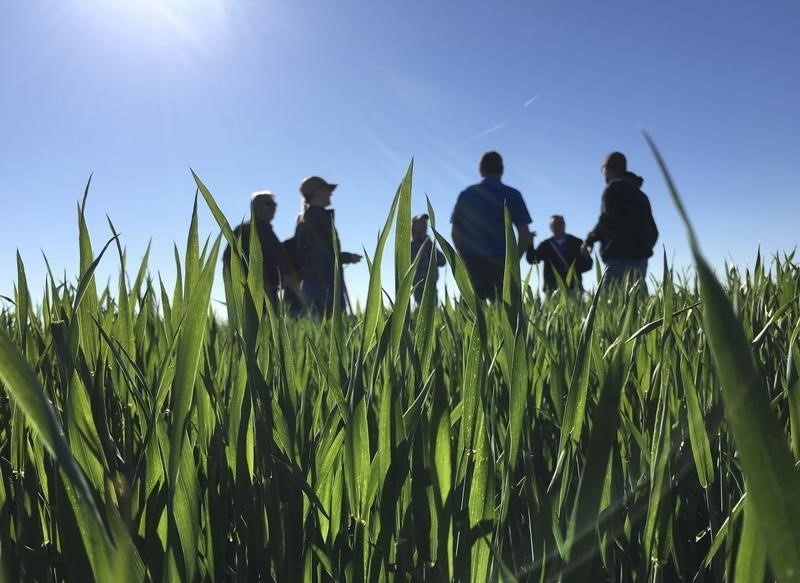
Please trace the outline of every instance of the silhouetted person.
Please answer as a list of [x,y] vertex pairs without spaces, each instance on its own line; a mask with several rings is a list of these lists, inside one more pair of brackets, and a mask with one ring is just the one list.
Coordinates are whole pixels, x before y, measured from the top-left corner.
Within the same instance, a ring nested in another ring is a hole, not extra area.
[[[275,234],[271,223],[275,215],[277,205],[274,194],[268,191],[255,192],[251,198],[251,221],[245,221],[235,228],[234,237],[241,241],[242,254],[245,261],[245,273],[249,268],[250,238],[254,226],[261,246],[263,261],[263,277],[265,293],[275,307],[277,303],[278,292],[281,287],[299,292],[297,275],[290,262],[283,246]],[[231,249],[229,244],[223,253],[223,263],[224,269],[230,270]]]
[[300,266],[296,241],[294,235],[283,241],[282,246],[292,269],[296,276],[297,286],[293,289],[288,287],[284,287],[283,292],[283,301],[288,313],[294,316],[298,316],[302,314],[305,308],[300,287]]
[[451,217],[453,241],[467,268],[478,298],[483,299],[494,299],[502,288],[505,256],[505,234],[504,207],[508,208],[512,224],[517,228],[517,256],[521,257],[533,238],[528,226],[532,220],[520,192],[501,181],[504,168],[501,155],[492,150],[481,157],[479,168],[483,181],[471,186],[460,193]]
[[565,221],[562,215],[552,215],[549,220],[549,226],[553,236],[543,241],[534,248],[533,243],[528,247],[526,258],[529,263],[543,262],[543,290],[547,293],[553,293],[559,288],[556,274],[564,283],[568,290],[575,292],[583,291],[581,273],[589,270],[592,265],[592,259],[581,252],[583,241],[579,238],[565,232]]
[[[302,182],[300,189],[303,198],[304,210],[298,221],[295,233],[295,240],[301,280],[301,288],[310,308],[318,313],[330,313],[336,300],[343,308],[347,306],[342,264],[359,262],[362,257],[358,254],[343,252],[339,253],[341,264],[337,273],[335,266],[335,254],[332,235],[335,229],[334,222],[334,211],[326,208],[331,204],[331,196],[337,185],[329,183],[317,176],[312,176]],[[334,284],[338,276],[340,287],[339,298],[334,298]]]
[[605,158],[602,167],[607,185],[602,195],[601,212],[597,223],[587,236],[582,251],[585,256],[589,257],[593,244],[597,241],[601,243],[600,254],[608,270],[606,276],[610,282],[620,283],[627,272],[634,278],[641,278],[646,290],[646,278],[648,258],[652,255],[654,246],[658,238],[658,230],[652,215],[651,207],[648,197],[640,190],[644,179],[627,170],[627,160],[621,152],[612,152]]
[[415,272],[413,282],[416,286],[414,294],[417,304],[421,303],[425,282],[432,256],[431,254],[433,249],[437,268],[432,271],[433,278],[430,284],[435,295],[438,276],[438,267],[443,267],[446,263],[445,257],[441,251],[435,248],[433,241],[427,235],[429,215],[425,214],[419,214],[412,219],[411,257],[412,261],[420,254],[420,259]]

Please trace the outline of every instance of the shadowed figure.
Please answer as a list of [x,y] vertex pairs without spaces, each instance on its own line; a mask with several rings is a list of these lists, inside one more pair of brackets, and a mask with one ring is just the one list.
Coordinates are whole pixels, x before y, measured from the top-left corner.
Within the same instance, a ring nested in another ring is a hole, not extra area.
[[659,234],[653,217],[649,198],[640,190],[644,179],[627,170],[627,158],[621,152],[612,152],[605,159],[601,167],[607,184],[602,196],[600,216],[597,223],[587,236],[581,252],[589,258],[593,244],[600,241],[600,254],[607,267],[606,277],[609,282],[617,284],[621,283],[627,273],[633,278],[640,278],[645,291],[648,259],[653,253],[653,249]]
[[589,270],[592,266],[592,259],[581,252],[583,241],[579,238],[566,233],[564,216],[559,215],[552,215],[549,220],[549,226],[553,236],[543,241],[535,248],[532,242],[526,253],[526,259],[530,264],[543,262],[543,291],[550,294],[559,289],[558,278],[562,280],[569,291],[579,293],[583,290],[581,273]]
[[[327,208],[331,202],[331,195],[338,185],[329,183],[316,175],[304,180],[300,187],[304,210],[298,219],[294,239],[296,247],[301,281],[301,288],[310,309],[318,314],[329,314],[333,309],[334,301],[338,301],[342,309],[347,306],[347,293],[344,282],[343,264],[360,262],[361,255],[340,251],[340,265],[337,271],[335,265],[335,253],[332,236],[335,231],[333,210]],[[337,277],[340,285],[339,297],[334,299],[334,287]]]
[[433,270],[430,285],[435,296],[436,290],[436,283],[438,279],[438,268],[443,267],[446,263],[445,257],[441,251],[435,248],[435,244],[427,235],[429,215],[425,214],[419,214],[412,219],[411,257],[412,261],[420,254],[420,259],[416,269],[413,281],[415,286],[414,295],[417,304],[421,303],[425,284],[432,256],[431,253],[433,248],[437,268]]
[[[251,198],[251,221],[246,221],[237,226],[234,231],[234,237],[241,242],[242,255],[245,263],[245,275],[249,267],[250,238],[254,228],[257,235],[261,248],[263,260],[263,280],[265,293],[274,306],[278,305],[278,293],[281,288],[299,294],[299,283],[296,272],[291,264],[283,246],[275,234],[271,224],[276,212],[277,204],[274,194],[269,191],[261,191],[253,194]],[[232,251],[229,244],[223,252],[223,268],[229,272]]]
[[518,233],[517,244],[518,257],[522,256],[532,240],[529,224],[532,220],[521,194],[518,190],[504,184],[501,180],[504,170],[503,161],[499,153],[490,150],[481,157],[479,168],[483,181],[470,186],[460,193],[451,217],[453,242],[464,262],[478,298],[494,300],[502,289],[505,257],[505,231],[504,208],[508,208],[512,224],[516,227]]

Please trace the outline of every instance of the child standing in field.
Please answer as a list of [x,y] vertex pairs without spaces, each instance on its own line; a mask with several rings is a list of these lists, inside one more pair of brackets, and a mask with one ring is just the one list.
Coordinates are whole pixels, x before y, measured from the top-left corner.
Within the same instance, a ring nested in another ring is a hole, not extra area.
[[435,295],[438,276],[438,268],[447,264],[443,253],[437,249],[427,233],[429,214],[419,214],[412,219],[411,261],[420,255],[413,281],[415,286],[414,295],[417,304],[421,304],[426,279],[432,257],[435,256],[437,270],[433,269],[430,285]]
[[[302,182],[300,189],[303,199],[303,212],[299,218],[295,233],[295,240],[301,280],[301,288],[309,307],[317,313],[326,314],[331,312],[336,300],[343,309],[347,306],[342,264],[356,263],[362,259],[358,254],[343,252],[339,253],[341,265],[337,271],[335,265],[335,252],[333,244],[334,222],[334,210],[326,208],[331,204],[331,195],[338,185],[332,184],[317,176],[312,176]],[[337,277],[339,281],[339,298],[334,298],[334,288]]]

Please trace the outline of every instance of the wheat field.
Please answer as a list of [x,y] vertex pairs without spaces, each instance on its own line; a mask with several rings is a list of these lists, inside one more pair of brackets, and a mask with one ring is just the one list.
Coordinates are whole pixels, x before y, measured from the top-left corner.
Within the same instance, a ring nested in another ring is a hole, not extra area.
[[[707,266],[689,229],[696,267],[689,275],[674,273],[668,264],[648,296],[633,281],[618,289],[601,285],[581,299],[560,294],[544,299],[530,291],[515,256],[508,256],[502,300],[491,306],[477,301],[462,262],[444,238],[436,234],[460,290],[441,305],[429,288],[417,308],[410,303],[414,266],[409,256],[412,166],[402,180],[371,258],[367,306],[353,316],[336,309],[328,319],[293,318],[264,300],[258,246],[250,250],[250,268],[245,276],[240,250],[232,254],[231,273],[224,275],[225,317],[214,316],[209,302],[221,246],[232,239],[231,227],[198,177],[198,193],[219,224],[221,236],[200,245],[196,199],[183,257],[176,257],[176,286],[170,291],[149,276],[147,256],[131,266],[118,236],[95,253],[84,217],[86,197],[78,210],[80,278],[60,283],[51,274],[41,297],[32,297],[20,259],[14,295],[0,313],[0,573],[5,580],[67,581],[714,581],[800,580],[800,484],[796,468],[800,447],[800,272],[793,255],[758,260],[751,270],[729,266],[718,278]],[[119,263],[119,281],[99,290],[93,274],[99,261]],[[381,281],[381,263],[393,252],[395,281]]]

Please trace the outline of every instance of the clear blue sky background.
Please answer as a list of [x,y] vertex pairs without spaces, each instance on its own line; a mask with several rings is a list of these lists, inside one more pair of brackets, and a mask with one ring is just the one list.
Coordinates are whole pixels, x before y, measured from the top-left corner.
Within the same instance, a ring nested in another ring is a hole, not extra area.
[[[795,0],[670,2],[454,1],[431,2],[175,0],[6,0],[0,3],[0,196],[4,218],[0,232],[0,293],[10,295],[16,278],[15,250],[23,255],[33,293],[40,298],[44,283],[43,251],[56,272],[76,279],[78,262],[76,207],[89,174],[94,172],[87,217],[96,251],[109,236],[105,214],[114,221],[134,267],[152,239],[151,269],[174,282],[173,242],[183,249],[195,189],[189,167],[204,180],[233,224],[245,216],[250,192],[270,188],[280,200],[274,229],[283,239],[291,234],[300,204],[298,186],[303,177],[316,173],[341,185],[332,198],[344,250],[373,252],[378,230],[409,161],[415,159],[413,212],[423,212],[428,193],[444,230],[458,192],[478,179],[477,164],[482,151],[498,149],[506,160],[506,182],[522,190],[541,240],[551,213],[565,214],[569,231],[583,237],[596,220],[602,188],[601,159],[611,149],[626,152],[632,170],[643,175],[668,256],[679,269],[689,265],[685,235],[639,129],[648,129],[666,157],[710,260],[719,268],[727,260],[742,266],[752,264],[758,245],[766,252],[789,251],[798,243],[800,108],[800,5]],[[364,299],[367,267],[363,264],[346,268],[351,295]],[[100,268],[101,284],[118,273],[114,254]],[[201,233],[215,236],[218,231],[207,209],[202,209]],[[660,257],[650,263],[652,272],[660,273]],[[218,280],[214,297],[224,297]],[[390,261],[385,284],[392,285]]]

